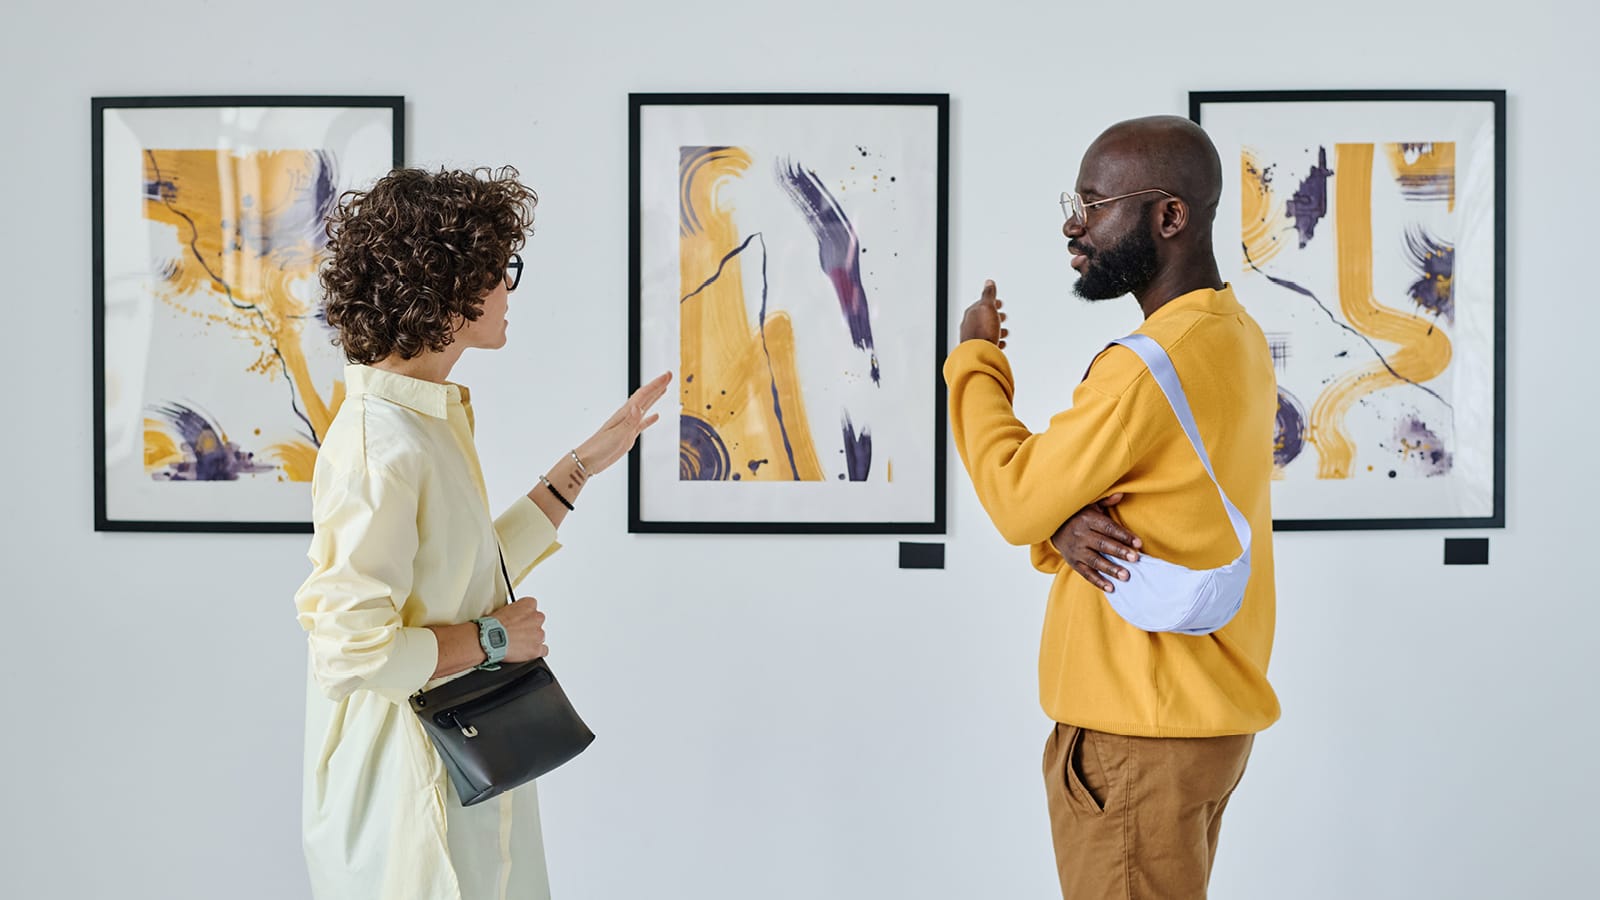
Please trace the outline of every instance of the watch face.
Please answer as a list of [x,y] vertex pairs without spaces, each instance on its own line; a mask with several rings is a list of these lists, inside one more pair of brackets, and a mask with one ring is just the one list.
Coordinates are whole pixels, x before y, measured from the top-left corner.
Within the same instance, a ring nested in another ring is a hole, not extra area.
[[488,636],[490,646],[494,649],[502,649],[508,644],[506,633],[501,629],[491,629]]

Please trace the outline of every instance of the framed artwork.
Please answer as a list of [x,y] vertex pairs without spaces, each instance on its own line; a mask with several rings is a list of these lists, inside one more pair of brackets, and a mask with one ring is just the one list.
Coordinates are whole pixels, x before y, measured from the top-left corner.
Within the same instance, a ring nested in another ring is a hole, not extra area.
[[1210,133],[1222,157],[1225,187],[1216,222],[1216,253],[1225,278],[1266,333],[1277,371],[1279,404],[1275,440],[1274,516],[1279,530],[1482,528],[1505,525],[1505,92],[1499,91],[1192,92],[1190,115]]
[[661,423],[645,433],[629,459],[631,532],[770,533],[943,533],[945,529],[945,399],[939,367],[946,348],[949,95],[793,94],[635,94],[630,97],[631,181],[631,382],[636,385],[659,372],[673,370],[678,403],[665,406]]
[[343,397],[343,354],[331,344],[332,332],[321,319],[318,268],[325,254],[324,220],[345,190],[363,187],[401,163],[403,134],[403,97],[149,97],[92,99],[93,168],[95,528],[102,531],[310,532],[310,476],[321,439]]

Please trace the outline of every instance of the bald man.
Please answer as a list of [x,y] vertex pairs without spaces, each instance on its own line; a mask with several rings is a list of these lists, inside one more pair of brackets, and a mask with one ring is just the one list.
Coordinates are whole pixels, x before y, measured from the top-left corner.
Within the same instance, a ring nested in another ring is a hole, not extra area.
[[1034,567],[1053,576],[1039,657],[1041,705],[1055,723],[1045,748],[1044,765],[1050,819],[1064,898],[1202,898],[1206,891],[1224,810],[1244,771],[1255,733],[1277,720],[1280,706],[1266,676],[1275,616],[1270,496],[1276,389],[1268,342],[1219,275],[1212,248],[1212,225],[1221,190],[1221,166],[1214,146],[1200,127],[1180,118],[1158,117],[1121,122],[1098,137],[1082,159],[1075,190],[1061,196],[1076,293],[1090,302],[1134,296],[1145,319],[1138,332],[1155,340],[1172,360],[1221,485],[1251,526],[1251,575],[1240,610],[1224,628],[1205,635],[1142,631],[1117,615],[1106,596],[1127,573],[1113,559],[1137,560],[1140,552],[1196,570],[1225,566],[1243,552],[1216,488],[1140,356],[1119,344],[1098,354],[1064,410],[1033,434],[1013,413],[1014,380],[1004,350],[1010,333],[994,281],[965,313],[959,344],[944,363],[955,443],[981,502],[1005,540],[1030,547]]

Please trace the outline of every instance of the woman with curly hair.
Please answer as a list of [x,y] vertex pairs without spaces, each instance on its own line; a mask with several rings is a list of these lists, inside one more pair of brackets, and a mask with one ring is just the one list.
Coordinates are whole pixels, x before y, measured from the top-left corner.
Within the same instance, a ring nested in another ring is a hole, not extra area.
[[469,391],[447,379],[464,350],[505,346],[508,297],[522,276],[521,250],[537,199],[510,167],[494,172],[395,170],[366,191],[346,194],[328,224],[331,259],[322,272],[326,317],[347,357],[346,395],[320,447],[313,480],[312,572],[295,597],[310,649],[302,836],[314,893],[321,900],[475,900],[549,897],[534,784],[463,808],[429,739],[408,706],[409,695],[482,665],[530,660],[546,655],[544,616],[532,597],[508,604],[501,559],[515,581],[557,548],[556,531],[589,480],[619,460],[658,416],[646,414],[667,389],[670,372],[639,389],[597,432],[547,469],[534,487],[493,520],[474,442]]

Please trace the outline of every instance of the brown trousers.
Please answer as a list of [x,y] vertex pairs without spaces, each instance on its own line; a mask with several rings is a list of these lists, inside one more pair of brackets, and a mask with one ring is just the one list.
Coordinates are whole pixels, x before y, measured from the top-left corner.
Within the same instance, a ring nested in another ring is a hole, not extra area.
[[1253,742],[1253,734],[1207,738],[1150,738],[1115,735],[1057,723],[1046,744],[1043,763],[1056,858],[1064,900],[1201,900],[1205,897],[1224,810],[1243,774]]

